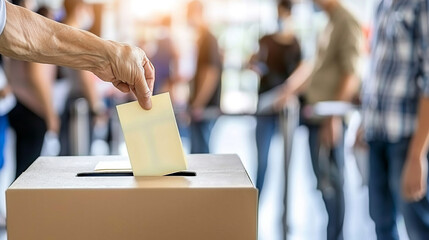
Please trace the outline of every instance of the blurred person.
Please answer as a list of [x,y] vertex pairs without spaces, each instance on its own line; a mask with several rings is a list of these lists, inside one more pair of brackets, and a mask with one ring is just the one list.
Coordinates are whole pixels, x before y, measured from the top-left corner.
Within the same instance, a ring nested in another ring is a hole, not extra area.
[[[165,15],[160,20],[159,26],[157,26],[158,33],[155,42],[151,46],[155,48],[154,52],[150,55],[151,61],[154,66],[157,70],[157,80],[154,85],[154,94],[157,94],[165,92],[169,92],[172,88],[178,77],[178,54],[175,48],[171,34],[171,16]],[[170,92],[171,95],[174,92]]]
[[[277,92],[277,87],[282,85],[301,65],[301,48],[295,35],[292,16],[292,2],[289,0],[281,0],[277,4],[279,28],[276,33],[267,35],[262,37],[259,42],[259,51],[251,60],[250,64],[252,69],[260,76],[260,81],[258,93],[259,97],[258,110],[256,116],[257,123],[255,132],[256,139],[258,163],[257,168],[257,177],[256,186],[258,190],[259,200],[263,190],[268,162],[272,162],[268,159],[271,141],[273,137],[280,129],[279,121],[280,117],[280,110],[273,110],[265,111],[263,105],[267,98],[272,100],[271,96]],[[286,239],[287,225],[287,191],[285,191],[284,200],[285,206],[283,212],[283,227],[284,239]]]
[[[340,101],[351,102],[356,94],[359,86],[357,75],[357,68],[360,52],[362,33],[359,23],[352,15],[338,0],[313,0],[329,17],[329,22],[320,37],[315,62],[311,68],[304,66],[295,72],[283,86],[283,90],[277,101],[277,107],[281,106],[293,96],[302,92],[304,105],[313,106],[322,101]],[[312,166],[317,179],[317,186],[322,195],[328,215],[327,240],[334,240],[343,239],[343,228],[345,208],[343,186],[344,178],[343,174],[344,162],[344,135],[343,124],[341,116],[320,117],[309,117],[304,107],[302,123],[309,128],[309,141]]]
[[140,46],[146,51],[156,69],[157,80],[154,86],[154,94],[169,92],[171,100],[173,105],[177,123],[180,136],[185,139],[189,139],[189,127],[190,117],[187,110],[188,101],[187,97],[188,89],[188,83],[185,77],[182,77],[179,73],[179,52],[173,41],[172,24],[172,15],[165,15],[160,17],[160,19],[156,21],[156,36],[154,40],[146,42],[142,41],[142,43],[145,47]]
[[[263,94],[283,84],[288,77],[298,68],[301,62],[301,51],[300,46],[294,32],[293,25],[293,20],[291,15],[292,3],[290,0],[281,0],[278,4],[278,9],[279,31],[273,34],[267,35],[262,37],[259,42],[259,51],[252,59],[250,63],[251,68],[260,75],[260,82],[258,94],[260,99]],[[265,114],[258,114],[256,117],[257,122],[256,129],[256,139],[258,158],[257,178],[256,185],[260,195],[263,188],[268,161],[268,156],[272,138],[279,128],[278,124],[279,114],[278,110]]]
[[93,34],[52,21],[23,8],[14,5],[4,0],[0,0],[0,54],[19,60],[54,64],[92,72],[101,79],[107,82],[111,82],[116,88],[125,93],[133,92],[142,108],[150,110],[152,106],[151,97],[155,79],[153,66],[147,57],[144,51],[139,48],[125,44],[101,39]]
[[381,0],[377,8],[374,24],[374,33],[371,46],[371,65],[369,77],[364,81],[362,96],[365,136],[369,146],[369,187],[370,215],[375,222],[377,239],[399,239],[396,221],[399,214],[403,215],[407,232],[410,239],[429,239],[429,195],[427,191],[428,175],[429,117],[429,1],[425,0],[409,1],[391,1]]
[[199,1],[191,1],[187,6],[187,16],[188,24],[197,32],[197,55],[196,70],[194,77],[191,81],[191,86],[189,107],[191,112],[191,121],[190,125],[191,141],[191,153],[209,153],[209,143],[211,132],[220,111],[221,78],[222,68],[222,62],[217,40],[209,30],[208,25],[204,17],[204,9],[203,4]]
[[[88,71],[77,70],[69,68],[60,68],[65,77],[71,84],[65,104],[64,111],[61,116],[61,129],[60,133],[61,147],[61,151],[60,155],[65,156],[78,154],[71,138],[76,130],[71,128],[72,122],[75,116],[73,113],[73,107],[76,100],[84,97],[87,101],[89,107],[88,122],[86,129],[87,134],[79,135],[77,136],[87,136],[89,139],[77,139],[81,142],[87,142],[88,144],[85,148],[79,150],[85,152],[84,155],[88,155],[90,152],[90,147],[93,135],[91,130],[94,126],[98,119],[105,115],[105,108],[101,96],[97,93],[96,79],[95,75]],[[101,21],[101,19],[94,19],[93,13],[93,8],[82,0],[65,0],[63,4],[65,11],[65,17],[62,22],[67,25],[80,29],[87,30],[91,30],[96,20]],[[98,31],[95,35],[101,35]],[[73,84],[77,82],[81,84]]]
[[[57,138],[59,131],[59,118],[53,107],[52,91],[52,87],[56,74],[56,66],[52,65],[21,61],[5,58],[4,60],[5,72],[13,93],[17,99],[16,106],[12,109],[8,115],[11,128],[15,131],[16,139],[15,149],[16,163],[15,180],[31,165],[35,159],[41,155],[42,147],[46,137],[51,136]],[[43,7],[38,11],[46,16],[53,16],[47,8]],[[16,0],[12,3],[22,6],[28,6],[29,1],[24,1]]]

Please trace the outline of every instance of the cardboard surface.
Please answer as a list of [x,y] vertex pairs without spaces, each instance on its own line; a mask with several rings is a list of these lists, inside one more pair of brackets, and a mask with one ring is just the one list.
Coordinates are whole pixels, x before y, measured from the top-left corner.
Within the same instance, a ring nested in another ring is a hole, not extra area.
[[118,113],[126,144],[134,175],[137,176],[159,176],[188,169],[173,110],[170,98],[168,93],[164,93],[152,97],[152,110],[145,110],[141,108],[137,101],[120,105],[117,106]]
[[195,177],[75,177],[78,172],[92,171],[100,161],[123,161],[128,158],[119,156],[97,157],[41,157],[13,183],[6,193],[7,203],[7,212],[8,240],[32,239],[36,240],[57,239],[67,240],[76,239],[119,239],[136,240],[144,239],[165,240],[169,239],[204,240],[220,239],[251,240],[257,238],[257,192],[250,180],[239,158],[235,155],[187,155],[189,170],[198,173]]

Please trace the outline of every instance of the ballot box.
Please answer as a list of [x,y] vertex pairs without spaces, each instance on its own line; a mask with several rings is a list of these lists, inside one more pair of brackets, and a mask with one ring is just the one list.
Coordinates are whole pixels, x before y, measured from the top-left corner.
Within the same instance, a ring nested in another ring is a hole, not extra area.
[[[107,239],[122,240],[212,240],[257,240],[257,192],[237,155],[187,155],[188,168],[186,176],[137,177],[131,176],[95,176],[77,177],[78,173],[91,172],[99,161],[127,161],[127,157],[117,156],[79,157],[41,157],[9,187],[6,193],[8,240],[85,240]],[[191,171],[196,176],[188,176]]]

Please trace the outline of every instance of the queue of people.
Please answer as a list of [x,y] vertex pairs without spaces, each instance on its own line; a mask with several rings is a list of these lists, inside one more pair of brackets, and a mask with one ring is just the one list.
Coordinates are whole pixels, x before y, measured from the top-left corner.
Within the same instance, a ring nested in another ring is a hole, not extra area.
[[[313,114],[311,107],[324,102],[354,103],[355,98],[360,97],[363,120],[362,128],[369,148],[369,195],[370,215],[375,224],[377,239],[399,239],[396,221],[398,214],[403,215],[409,239],[426,239],[429,234],[428,154],[429,140],[429,2],[425,0],[411,1],[380,0],[375,17],[371,47],[370,74],[364,77],[361,85],[358,63],[363,41],[362,29],[359,22],[339,0],[313,0],[325,12],[329,20],[317,43],[317,51],[311,64],[304,60],[299,38],[294,31],[292,14],[293,0],[277,0],[278,27],[275,33],[262,36],[258,43],[259,48],[251,57],[247,66],[258,74],[260,81],[258,92],[260,100],[268,93],[275,94],[270,111],[258,112],[256,116],[257,175],[256,184],[260,196],[263,192],[271,141],[274,135],[279,129],[279,116],[288,102],[298,97],[301,108],[300,124],[308,128],[311,163],[328,215],[327,240],[340,240],[344,238],[343,231],[345,213],[344,186],[344,136],[347,126],[342,115],[335,112],[322,115]],[[90,115],[88,131],[95,127],[95,118],[105,115],[104,99],[95,90],[95,82],[98,78],[110,82],[123,93],[133,92],[143,108],[151,109],[150,97],[153,92],[174,91],[175,86],[181,81],[178,71],[180,58],[171,35],[171,17],[164,17],[160,22],[164,30],[162,38],[157,39],[157,50],[148,58],[141,49],[98,38],[100,32],[93,29],[93,34],[77,29],[90,30],[92,26],[83,26],[78,22],[86,3],[78,0],[64,0],[65,17],[62,25],[0,0],[2,4],[1,10],[9,14],[0,38],[0,53],[4,55],[3,65],[10,88],[16,99],[16,104],[7,115],[0,112],[0,149],[5,141],[5,131],[8,122],[17,135],[16,145],[17,177],[40,155],[47,135],[61,139],[61,155],[70,155],[70,131],[68,110],[60,117],[53,107],[52,87],[59,73],[72,80],[68,104],[81,97],[87,98]],[[189,81],[188,120],[191,146],[190,153],[210,153],[210,137],[217,118],[221,115],[221,101],[223,58],[218,41],[212,32],[205,15],[205,6],[202,1],[192,0],[186,6],[186,23],[195,34],[194,44],[195,50],[194,72]],[[29,29],[16,27],[22,16],[30,19],[41,31],[37,33]],[[47,17],[52,16],[47,9],[40,9],[39,13]],[[13,3],[25,7],[28,1],[21,0]],[[0,92],[6,96],[9,87],[5,86]],[[56,36],[50,43],[45,34]],[[287,236],[287,227],[284,225],[284,240]],[[59,69],[50,63],[64,66]],[[154,69],[158,70],[155,83]],[[88,56],[87,51],[95,52]],[[3,161],[0,156],[0,167]],[[35,63],[24,61],[40,61]]]
[[[407,232],[410,239],[426,239],[429,234],[429,216],[427,184],[429,180],[427,172],[429,140],[428,113],[428,41],[429,22],[428,13],[429,1],[406,2],[382,0],[377,7],[372,38],[369,76],[365,77],[361,95],[363,120],[363,127],[369,147],[369,197],[370,215],[375,224],[377,239],[399,239],[396,221],[399,214],[403,215]],[[320,37],[316,58],[309,77],[287,79],[276,104],[282,106],[292,95],[301,94],[303,106],[316,104],[322,101],[334,101],[351,102],[359,87],[357,72],[357,63],[360,53],[361,30],[358,21],[336,0],[314,1],[329,17],[329,23]],[[343,173],[344,160],[343,137],[343,125],[341,116],[309,117],[304,107],[300,119],[309,129],[309,141],[312,164],[325,204],[328,214],[327,239],[343,239],[344,206]]]

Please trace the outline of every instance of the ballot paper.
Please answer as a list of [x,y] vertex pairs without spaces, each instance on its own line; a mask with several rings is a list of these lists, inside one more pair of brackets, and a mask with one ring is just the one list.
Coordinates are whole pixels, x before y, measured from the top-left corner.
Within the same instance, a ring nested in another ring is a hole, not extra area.
[[187,169],[187,164],[177,126],[169,94],[166,93],[152,96],[152,110],[143,110],[137,101],[120,105],[117,106],[118,113],[124,136],[130,161],[134,176],[161,176],[172,173],[185,170]]

